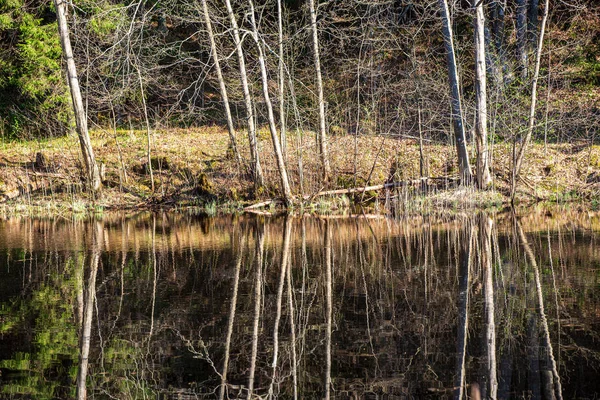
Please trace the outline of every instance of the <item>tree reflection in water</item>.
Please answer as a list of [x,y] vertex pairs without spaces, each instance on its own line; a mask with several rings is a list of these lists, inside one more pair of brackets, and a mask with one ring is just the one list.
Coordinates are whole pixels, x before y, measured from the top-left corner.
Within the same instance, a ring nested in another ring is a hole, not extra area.
[[534,398],[553,399],[589,397],[600,391],[600,343],[597,332],[600,325],[600,253],[595,245],[600,225],[596,216],[564,212],[550,218],[545,212],[519,218],[507,214],[385,219],[223,217],[211,218],[178,214],[122,216],[85,221],[10,219],[0,221],[0,397],[61,398],[111,397],[118,398],[338,398],[389,397],[466,398],[468,393],[486,398]]

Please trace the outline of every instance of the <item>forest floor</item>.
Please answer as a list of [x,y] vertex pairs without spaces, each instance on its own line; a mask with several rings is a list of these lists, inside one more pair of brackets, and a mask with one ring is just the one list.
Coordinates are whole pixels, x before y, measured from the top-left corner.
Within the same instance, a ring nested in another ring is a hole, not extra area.
[[[158,130],[150,137],[154,190],[147,162],[147,135],[141,131],[92,131],[92,140],[98,162],[104,166],[104,184],[101,196],[95,199],[86,193],[82,184],[78,140],[73,136],[31,141],[0,141],[0,212],[26,214],[98,211],[114,209],[138,209],[158,207],[200,207],[209,212],[235,212],[250,204],[278,196],[279,181],[268,129],[259,131],[259,144],[266,185],[255,191],[243,168],[239,168],[228,150],[228,134],[222,127]],[[331,136],[329,144],[333,175],[329,187],[319,185],[319,160],[314,133],[302,135],[290,133],[287,142],[287,163],[293,191],[308,197],[325,189],[340,189],[381,184],[387,181],[413,180],[421,177],[419,144],[416,140],[387,136]],[[355,195],[312,198],[303,206],[313,211],[327,212],[341,209],[361,201],[378,211],[386,210],[385,202],[393,202],[404,210],[420,211],[439,208],[502,207],[509,202],[510,171],[513,149],[510,143],[492,144],[492,172],[494,183],[488,191],[452,187],[457,177],[454,146],[428,142],[423,145],[424,176],[449,179],[424,194],[421,187]],[[592,146],[588,143],[553,144],[533,143],[526,154],[516,199],[519,204],[579,201],[597,209],[600,201],[600,146]],[[245,136],[241,131],[237,138],[239,148],[248,148]],[[250,158],[244,151],[243,158]]]

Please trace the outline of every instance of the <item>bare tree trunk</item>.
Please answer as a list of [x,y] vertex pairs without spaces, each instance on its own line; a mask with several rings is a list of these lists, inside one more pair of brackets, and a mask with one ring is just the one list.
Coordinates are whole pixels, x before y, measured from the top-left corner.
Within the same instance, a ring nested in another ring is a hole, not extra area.
[[422,178],[428,175],[428,171],[426,171],[425,161],[423,147],[423,135],[422,128],[421,107],[420,102],[418,102],[418,118],[419,140],[419,157],[420,163],[419,161],[420,177]]
[[297,135],[296,136],[296,151],[298,163],[298,178],[300,189],[300,193],[303,197],[305,193],[304,188],[303,153],[302,155],[302,150],[304,146],[304,138],[305,136],[304,129],[299,121],[300,121],[300,112],[297,103],[296,99],[296,95],[293,82],[291,75],[288,74],[288,86],[290,91],[290,95],[295,118],[295,123]]
[[477,184],[480,189],[488,187],[491,182],[491,178],[489,168],[489,159],[487,137],[487,85],[485,39],[485,17],[483,5],[483,1],[479,1],[476,8],[475,39],[476,73],[476,93],[477,101],[476,124],[475,134],[476,138],[477,160]]
[[539,0],[530,0],[528,12],[528,50],[533,51],[537,43],[538,18],[539,4]]
[[211,50],[211,54],[214,61],[214,65],[219,83],[221,95],[223,102],[227,121],[227,125],[230,138],[230,146],[234,153],[235,159],[240,167],[242,164],[242,158],[238,150],[238,149],[235,137],[235,130],[232,116],[229,104],[228,96],[226,87],[221,68],[211,22],[208,8],[206,0],[202,0],[202,5],[205,23],[207,28]]
[[545,30],[547,22],[549,9],[549,0],[546,0],[545,3],[541,27],[536,55],[536,61],[532,83],[531,96],[531,103],[530,107],[528,128],[525,138],[522,142],[521,146],[518,151],[512,173],[511,199],[514,200],[518,178],[527,146],[531,138],[535,123],[535,114],[537,99],[537,86],[539,75]]
[[505,31],[505,20],[506,0],[496,0],[493,5],[493,9],[492,32],[494,44],[494,48],[496,55],[495,59],[498,76],[497,84],[501,86],[507,81],[508,75],[508,68],[506,64]]
[[250,7],[250,15],[253,32],[252,34],[253,38],[256,43],[258,51],[262,82],[263,94],[267,109],[269,123],[269,127],[273,144],[284,197],[284,201],[286,205],[290,205],[293,201],[293,199],[286,168],[280,144],[274,117],[273,109],[268,88],[268,78],[262,42],[258,34],[258,30],[255,19],[254,5],[252,0],[248,0]]
[[142,77],[139,64],[136,59],[135,68],[138,76],[144,116],[145,126],[146,124],[147,144],[146,153],[148,171],[150,176],[151,188],[152,192],[154,192],[155,188],[151,155],[151,131],[149,119],[147,109],[147,105],[146,103]]
[[443,26],[443,33],[446,50],[450,88],[452,112],[452,116],[455,138],[458,160],[459,170],[462,182],[466,184],[470,183],[472,179],[471,171],[468,154],[466,146],[466,141],[463,121],[459,82],[453,41],[452,24],[451,24],[447,0],[438,0],[442,14]]
[[71,94],[76,123],[77,131],[83,158],[88,189],[94,193],[100,191],[101,187],[101,181],[99,169],[96,162],[88,130],[87,119],[80,88],[70,40],[68,25],[66,15],[66,2],[59,0],[54,0],[56,10],[58,27],[63,53],[67,66],[67,72],[68,82]]
[[527,35],[527,0],[517,0],[517,15],[516,19],[517,41],[517,52],[518,70],[519,70],[521,79],[526,79],[528,74]]
[[329,162],[327,143],[327,134],[325,114],[325,107],[321,69],[317,23],[317,17],[315,4],[315,0],[309,0],[313,42],[313,47],[315,63],[318,96],[319,116],[319,135],[318,137],[321,160],[323,171],[323,182],[328,182],[331,177],[331,170]]
[[280,127],[280,138],[283,156],[286,157],[287,148],[286,127],[285,102],[284,103],[285,89],[284,57],[283,38],[283,17],[282,0],[277,0],[278,18],[278,40],[279,60],[278,64],[279,92],[279,105]]
[[504,34],[505,18],[506,0],[496,0],[493,5],[493,12],[492,31],[496,53],[502,54],[504,50],[505,41],[504,37],[505,33]]
[[225,0],[227,10],[232,28],[234,41],[237,55],[240,73],[240,78],[244,97],[248,130],[248,134],[251,157],[251,170],[255,186],[263,186],[264,180],[259,155],[256,134],[256,129],[253,109],[253,105],[248,82],[247,73],[241,39],[240,40],[239,28],[231,4],[231,0]]

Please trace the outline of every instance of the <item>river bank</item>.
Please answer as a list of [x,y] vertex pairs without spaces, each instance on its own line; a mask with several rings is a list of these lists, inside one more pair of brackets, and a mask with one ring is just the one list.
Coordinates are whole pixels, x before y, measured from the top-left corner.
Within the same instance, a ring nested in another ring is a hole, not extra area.
[[[147,135],[141,131],[114,131],[97,130],[92,133],[92,140],[98,162],[102,165],[104,183],[101,196],[94,199],[85,192],[81,179],[78,142],[73,136],[34,141],[14,141],[0,142],[0,208],[5,213],[84,212],[126,209],[199,207],[210,213],[240,211],[251,204],[278,197],[278,176],[267,130],[259,131],[259,144],[266,186],[255,191],[244,169],[237,166],[228,149],[228,133],[220,127],[204,127],[190,130],[172,129],[155,131],[151,137],[152,180],[147,160]],[[307,210],[327,212],[349,207],[357,203],[367,204],[375,212],[386,212],[391,204],[399,211],[416,211],[444,207],[449,209],[502,207],[508,203],[512,146],[509,142],[492,144],[492,169],[494,181],[489,191],[455,187],[457,173],[454,148],[451,144],[423,143],[421,164],[418,140],[388,136],[332,136],[330,142],[333,177],[329,188],[320,185],[317,148],[314,133],[289,134],[286,159],[294,193],[304,198],[297,206]],[[518,204],[582,201],[595,209],[600,198],[600,146],[591,146],[587,143],[551,144],[535,143],[528,149],[516,198]],[[360,193],[313,197],[316,193],[329,189],[345,189],[384,184],[391,181],[414,182],[399,188]],[[418,180],[422,175],[436,179],[424,194]],[[237,138],[241,148],[245,147],[246,136],[240,131]]]

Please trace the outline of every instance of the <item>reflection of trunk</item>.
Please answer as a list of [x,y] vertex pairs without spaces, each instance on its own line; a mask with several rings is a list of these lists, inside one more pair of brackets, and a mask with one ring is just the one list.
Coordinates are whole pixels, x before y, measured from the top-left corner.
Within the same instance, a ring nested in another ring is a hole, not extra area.
[[546,338],[547,337],[543,336],[540,345],[540,358],[539,362],[540,368],[540,375],[542,394],[544,399],[549,400],[555,400],[556,398],[554,391],[554,382],[551,361],[548,355],[549,343],[546,343]]
[[250,92],[244,56],[237,21],[230,0],[225,0],[226,7],[232,28],[232,32],[236,49],[238,61],[238,65],[240,72],[240,77],[244,98],[248,130],[248,134],[251,157],[251,168],[255,186],[263,186],[264,180],[258,150],[255,121],[254,117],[252,100]]
[[498,394],[498,398],[503,399],[510,399],[513,365],[513,351],[511,347],[510,342],[508,342],[504,349],[504,353],[501,358],[500,367],[500,374],[501,378],[499,382]]
[[[83,327],[84,309],[84,292],[83,294],[84,288],[84,267],[80,268],[77,268],[76,271],[75,281],[77,286],[77,318],[78,316],[77,323]],[[85,263],[85,258],[84,261]]]
[[332,295],[332,242],[330,220],[325,220],[324,243],[325,248],[326,288],[326,352],[325,375],[325,399],[330,399],[331,381],[331,373],[332,321],[333,304]]
[[[356,240],[358,251],[358,264],[360,265],[360,269],[365,299],[365,305],[366,331],[369,341],[369,346],[375,362],[375,371],[371,371],[376,377],[379,372],[380,374],[379,361],[373,345],[373,337],[370,326],[371,326],[370,316],[369,295],[367,280],[365,274],[365,267],[369,264],[364,253],[364,249],[358,226],[358,220],[356,220]],[[426,258],[425,265],[425,282],[427,282],[427,260]],[[425,298],[427,298],[427,284],[425,287]]]
[[[308,321],[308,316],[310,308],[310,302],[311,300],[308,295],[309,285],[307,245],[306,218],[302,216],[301,223],[301,266],[302,272],[300,296],[300,305],[298,313],[298,331],[300,339],[298,345],[300,354],[304,353],[306,348]],[[302,368],[299,375],[300,379],[307,374],[302,373]],[[299,383],[301,385],[304,380]]]
[[562,387],[560,377],[558,373],[557,365],[554,356],[549,333],[548,323],[545,312],[543,295],[542,290],[538,266],[532,250],[524,234],[519,222],[517,220],[517,227],[519,236],[530,264],[532,266],[535,280],[536,289],[541,325],[543,336],[542,340],[544,345],[547,346],[547,356],[551,367],[554,380],[554,391],[557,399],[562,400]]
[[459,170],[463,183],[468,183],[472,180],[468,154],[466,146],[465,132],[463,123],[460,87],[454,49],[452,27],[447,0],[439,0],[443,23],[443,33],[447,57],[448,77],[449,77],[453,123],[458,160]]
[[220,400],[224,399],[226,389],[228,368],[231,342],[236,311],[237,299],[240,273],[243,256],[243,236],[240,232],[240,237],[238,251],[236,255],[236,262],[235,266],[234,279],[228,324],[227,336],[225,343],[225,351],[223,367],[221,378],[221,387],[219,397]]
[[469,322],[468,314],[470,298],[469,297],[470,267],[471,251],[473,235],[473,231],[471,229],[467,238],[467,243],[463,243],[460,250],[459,263],[459,311],[458,322],[457,345],[457,355],[455,389],[454,398],[459,400],[463,398],[465,385],[465,366],[468,326]]
[[291,354],[292,358],[291,362],[293,385],[293,399],[296,400],[298,397],[297,366],[296,339],[296,330],[295,317],[294,302],[292,286],[291,272],[291,259],[287,265],[287,285],[288,307],[290,325],[291,337]]
[[122,252],[122,256],[120,268],[120,289],[119,304],[117,314],[113,323],[112,330],[113,332],[116,327],[116,325],[121,315],[122,311],[124,296],[124,274],[127,258],[127,254],[126,247],[124,243],[122,243],[123,248]]
[[156,299],[157,277],[157,268],[156,247],[155,243],[156,227],[156,217],[157,216],[153,215],[153,222],[151,236],[151,262],[153,273],[153,285],[152,289],[151,312],[151,316],[150,327],[148,337],[148,351],[150,347],[151,338],[153,334],[154,326],[154,319]]
[[287,170],[283,156],[279,139],[275,122],[273,109],[268,87],[268,77],[262,42],[258,34],[258,30],[255,19],[254,5],[252,0],[248,0],[250,7],[250,18],[253,30],[252,35],[258,50],[258,59],[261,73],[263,94],[264,99],[267,110],[267,114],[269,123],[269,127],[273,144],[275,157],[276,157],[278,170],[281,182],[285,205],[290,205],[293,199],[288,177]]
[[489,383],[488,399],[497,399],[498,386],[496,364],[496,342],[495,319],[494,290],[492,254],[491,238],[493,221],[488,217],[482,215],[480,223],[481,241],[481,260],[485,278],[484,277],[485,286],[484,286],[486,318],[487,319],[486,328],[487,364]]
[[101,186],[101,181],[99,169],[96,162],[88,130],[87,117],[83,102],[70,40],[68,25],[66,15],[66,8],[67,2],[59,0],[54,0],[56,11],[59,34],[64,56],[67,66],[68,82],[71,94],[76,123],[77,131],[85,167],[86,181],[89,190],[93,192],[99,191]]
[[530,313],[527,321],[528,337],[527,349],[528,363],[528,383],[531,399],[536,400],[541,400],[541,390],[539,356],[539,332],[537,320],[537,315]]
[[273,334],[273,358],[271,368],[272,366],[272,377],[268,393],[271,398],[273,395],[273,389],[275,381],[276,370],[277,366],[279,349],[279,325],[281,317],[283,292],[286,274],[288,269],[287,266],[289,259],[289,255],[291,235],[291,228],[292,226],[289,215],[285,221],[285,233],[283,242],[283,246],[281,263],[280,278],[277,295],[276,308],[276,313]]
[[237,147],[235,136],[235,130],[229,104],[228,95],[220,64],[212,27],[212,25],[207,4],[207,0],[202,0],[202,5],[205,22],[208,34],[212,58],[213,58],[215,70],[218,78],[221,95],[223,101],[228,130],[230,138],[230,146],[233,151],[235,157],[238,165],[242,166],[242,159]]
[[102,231],[99,224],[93,234],[92,252],[89,258],[89,275],[85,301],[85,305],[82,326],[82,331],[80,343],[80,359],[77,380],[76,396],[78,400],[82,400],[87,398],[86,387],[86,381],[88,370],[90,345],[91,341],[91,329],[93,316],[95,295],[96,295],[96,279],[100,257],[100,243]]
[[263,266],[264,244],[265,240],[264,235],[264,227],[259,225],[256,229],[257,240],[256,238],[256,270],[255,293],[255,305],[253,326],[252,345],[251,364],[248,385],[248,392],[247,399],[250,400],[252,397],[254,385],[258,347],[259,328],[262,297],[262,270]]

